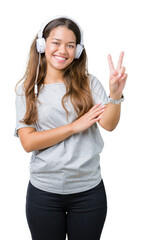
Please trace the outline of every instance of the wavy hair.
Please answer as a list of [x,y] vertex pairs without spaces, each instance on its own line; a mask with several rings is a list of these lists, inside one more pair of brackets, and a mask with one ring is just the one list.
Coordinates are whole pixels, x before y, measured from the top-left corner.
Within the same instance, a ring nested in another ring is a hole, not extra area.
[[[89,83],[89,74],[87,68],[87,58],[85,48],[79,58],[80,59],[74,59],[71,64],[64,69],[63,74],[64,79],[64,83],[66,87],[66,94],[62,98],[61,102],[67,114],[67,120],[68,118],[68,112],[64,104],[64,100],[69,97],[77,115],[77,119],[83,115],[90,110],[90,108],[94,105],[90,88]],[[35,97],[34,90],[36,74],[39,59],[39,55],[36,49],[36,40],[38,38],[37,34],[30,48],[28,64],[23,78],[16,84],[15,91],[18,84],[24,79],[23,86],[24,91],[26,100],[26,110],[24,118],[20,121],[29,125],[35,123],[38,119],[38,111],[37,107],[36,100],[39,101]],[[50,33],[53,29],[59,26],[64,26],[73,31],[76,37],[76,44],[80,43],[81,34],[79,29],[77,25],[71,20],[66,18],[59,18],[52,21],[46,25],[43,32],[43,36],[46,40]],[[45,53],[41,53],[41,59],[39,68],[39,72],[37,81],[38,87],[38,95],[43,86],[44,79],[46,75],[47,71],[47,64],[46,60]]]

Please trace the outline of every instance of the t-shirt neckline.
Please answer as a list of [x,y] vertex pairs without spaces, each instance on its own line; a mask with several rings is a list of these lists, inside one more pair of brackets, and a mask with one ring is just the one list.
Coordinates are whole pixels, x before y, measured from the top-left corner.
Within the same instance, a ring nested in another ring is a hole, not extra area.
[[41,84],[46,87],[61,85],[66,85],[62,82],[58,83],[54,83],[46,84]]

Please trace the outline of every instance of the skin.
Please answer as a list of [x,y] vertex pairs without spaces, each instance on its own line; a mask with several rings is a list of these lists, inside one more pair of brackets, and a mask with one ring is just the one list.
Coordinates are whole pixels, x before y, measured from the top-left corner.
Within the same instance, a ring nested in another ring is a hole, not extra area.
[[[110,97],[113,99],[119,99],[122,97],[122,93],[125,86],[128,75],[125,72],[125,67],[122,66],[122,65],[124,54],[123,50],[120,54],[117,64],[117,67],[115,68],[113,63],[112,58],[110,54],[108,56],[108,60],[110,72],[109,83]],[[108,103],[103,114],[100,119],[99,124],[105,129],[111,131],[115,129],[118,123],[120,118],[121,104],[117,105],[110,103]]]
[[[117,125],[119,121],[120,115],[121,104],[117,105],[110,103],[104,106],[100,106],[101,102],[100,104],[95,105],[85,114],[77,120],[73,122],[63,126],[52,129],[41,131],[36,131],[36,129],[32,127],[27,127],[19,129],[18,132],[22,145],[26,152],[30,152],[38,149],[38,150],[46,148],[54,145],[60,142],[74,134],[84,131],[95,123],[98,122],[100,126],[109,131],[114,130]],[[76,38],[73,32],[65,27],[59,26],[51,31],[49,36],[46,41],[46,47],[45,54],[47,61],[47,73],[44,80],[44,84],[48,84],[62,82],[64,81],[63,76],[63,72],[66,67],[74,60],[76,48]],[[125,86],[127,75],[125,72],[125,67],[122,66],[124,52],[121,52],[117,65],[116,70],[114,67],[111,55],[108,55],[108,60],[110,72],[109,83],[110,97],[114,99],[120,99],[122,95],[122,92]]]
[[120,99],[122,95],[123,90],[125,86],[127,78],[127,73],[125,73],[125,67],[122,66],[123,59],[124,53],[125,52],[121,52],[117,65],[117,67],[115,70],[113,63],[112,58],[110,54],[108,56],[108,60],[110,72],[109,85],[110,90],[110,94],[111,98],[116,99]]
[[76,38],[73,32],[67,28],[63,26],[60,26],[52,30],[49,36],[46,41],[46,47],[45,54],[47,61],[47,74],[44,80],[44,84],[46,84],[58,82],[63,82],[64,80],[62,75],[65,68],[74,60],[76,48]]
[[[95,105],[85,114],[80,118],[74,122],[72,124],[74,130],[72,131],[76,132],[83,131],[86,129],[86,126],[89,127],[95,123],[95,121],[99,123],[101,127],[109,131],[113,131],[116,127],[118,123],[120,118],[121,104],[117,105],[110,103],[107,104],[107,105],[100,107],[100,104]],[[124,89],[127,78],[127,73],[125,73],[125,67],[122,66],[124,52],[121,52],[117,65],[117,67],[115,70],[113,63],[112,58],[110,54],[108,56],[108,60],[110,72],[109,82],[110,96],[111,98],[115,99],[119,99],[121,98],[123,89]]]

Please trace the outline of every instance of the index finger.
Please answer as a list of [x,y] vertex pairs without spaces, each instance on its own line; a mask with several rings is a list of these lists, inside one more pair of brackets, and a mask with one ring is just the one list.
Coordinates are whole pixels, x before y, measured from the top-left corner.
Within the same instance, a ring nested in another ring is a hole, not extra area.
[[108,58],[108,60],[110,72],[111,73],[115,71],[112,59],[111,55],[109,53]]
[[117,65],[117,70],[121,70],[120,69],[122,66],[123,58],[124,54],[123,50],[120,54],[119,59]]

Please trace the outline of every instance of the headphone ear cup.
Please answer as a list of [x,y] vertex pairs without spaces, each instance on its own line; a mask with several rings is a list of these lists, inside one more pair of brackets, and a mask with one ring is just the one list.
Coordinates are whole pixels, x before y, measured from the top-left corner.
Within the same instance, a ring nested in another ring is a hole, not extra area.
[[[37,39],[36,40],[36,46],[37,52],[44,53],[45,52],[46,44],[45,39],[43,38],[39,38]],[[81,44],[77,44],[75,56],[76,60],[77,59],[79,58],[84,48]]]
[[81,44],[77,44],[75,56],[76,60],[77,59],[79,58],[84,48]]
[[46,45],[45,39],[43,38],[40,38],[36,39],[36,46],[37,52],[42,53],[46,52],[45,51]]

